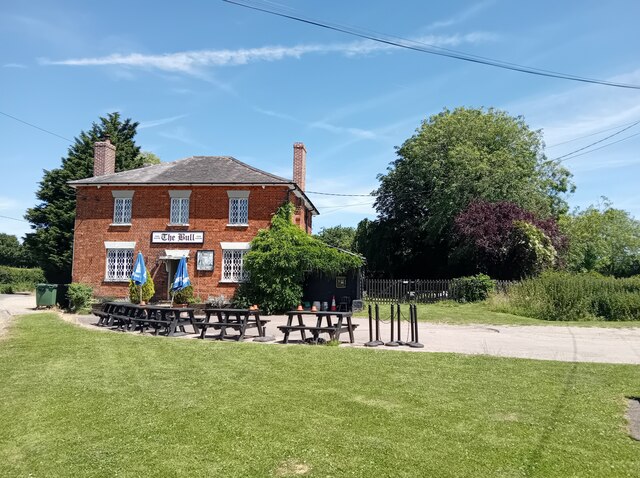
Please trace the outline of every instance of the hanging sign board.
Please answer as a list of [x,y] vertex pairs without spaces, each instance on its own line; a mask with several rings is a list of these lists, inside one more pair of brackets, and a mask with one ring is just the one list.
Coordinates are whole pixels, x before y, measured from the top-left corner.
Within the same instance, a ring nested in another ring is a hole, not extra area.
[[204,231],[169,232],[165,231],[152,231],[151,242],[154,243],[204,243]]

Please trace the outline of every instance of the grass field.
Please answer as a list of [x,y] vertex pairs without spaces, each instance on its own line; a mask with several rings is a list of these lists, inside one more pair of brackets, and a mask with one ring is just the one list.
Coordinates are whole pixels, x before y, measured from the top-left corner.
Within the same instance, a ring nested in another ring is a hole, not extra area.
[[[517,325],[560,326],[599,327],[616,328],[631,327],[640,327],[640,321],[552,321],[542,320],[505,313],[493,311],[487,303],[469,303],[463,304],[451,301],[444,301],[430,304],[418,304],[418,314],[419,320],[437,323],[458,324]],[[380,316],[386,320],[390,314],[390,304],[380,304]],[[365,310],[355,314],[356,316],[363,317],[367,316],[366,305]],[[402,305],[403,314],[408,315],[408,306]]]
[[640,443],[629,438],[624,417],[627,396],[640,394],[640,368],[632,366],[567,363],[428,353],[413,353],[316,346],[218,343],[86,330],[62,322],[51,313],[18,318],[7,338],[0,341],[0,477],[204,476],[211,477],[279,476],[522,477],[613,477],[640,476]]

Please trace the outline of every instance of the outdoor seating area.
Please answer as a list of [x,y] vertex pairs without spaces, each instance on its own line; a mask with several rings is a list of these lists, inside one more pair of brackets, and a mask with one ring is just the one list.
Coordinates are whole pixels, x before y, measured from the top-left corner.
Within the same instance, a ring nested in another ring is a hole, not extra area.
[[[358,325],[352,323],[352,312],[325,311],[315,312],[298,310],[286,312],[287,320],[287,325],[277,327],[284,333],[283,343],[289,343],[290,332],[300,332],[301,338],[303,342],[307,341],[306,331],[311,333],[313,342],[318,343],[320,333],[328,333],[330,340],[339,341],[341,333],[345,331],[349,333],[349,337],[350,343],[354,343],[354,330]],[[316,319],[313,323],[305,323],[305,318]],[[294,319],[297,319],[297,324],[293,324]],[[335,321],[331,320],[335,317]]]
[[124,302],[106,302],[101,309],[93,312],[98,318],[97,325],[109,327],[123,331],[138,331],[142,333],[152,329],[155,336],[162,332],[169,336],[175,335],[177,331],[187,333],[184,325],[190,325],[194,333],[198,333],[198,327],[195,315],[195,309],[186,307],[171,307],[140,305]]
[[[204,308],[204,315],[196,315],[196,308],[152,305],[139,305],[127,302],[105,302],[101,308],[93,311],[93,315],[98,319],[95,325],[111,329],[115,331],[149,333],[154,335],[179,336],[191,335],[200,339],[232,340],[239,341],[251,338],[257,341],[276,341],[275,337],[267,335],[267,326],[272,320],[261,317],[260,310],[229,308]],[[290,343],[290,332],[300,333],[301,342],[317,344],[330,340],[340,341],[341,333],[347,333],[351,344],[355,343],[354,331],[359,325],[352,322],[352,313],[336,311],[305,311],[296,310],[285,313],[286,323],[274,327],[285,335],[279,341],[285,344]],[[327,339],[323,338],[320,334],[327,334]],[[254,328],[255,332],[248,334]],[[213,335],[212,330],[218,332]],[[283,323],[282,317],[279,323]]]

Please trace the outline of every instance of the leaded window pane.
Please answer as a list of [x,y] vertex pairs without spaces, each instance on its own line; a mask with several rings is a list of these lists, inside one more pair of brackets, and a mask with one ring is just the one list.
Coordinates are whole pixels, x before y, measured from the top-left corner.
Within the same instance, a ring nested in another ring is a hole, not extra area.
[[132,198],[115,198],[114,203],[114,215],[113,222],[116,224],[128,224],[131,222]]
[[189,220],[189,198],[172,198],[171,201],[170,222],[173,224],[188,224]]
[[229,203],[229,224],[248,224],[248,198],[230,198]]
[[125,281],[129,279],[133,266],[133,249],[107,249],[106,274],[106,281]]
[[244,282],[247,278],[247,274],[243,266],[243,260],[244,254],[248,251],[244,250],[235,250],[225,249],[223,253],[222,276],[222,280],[236,282]]

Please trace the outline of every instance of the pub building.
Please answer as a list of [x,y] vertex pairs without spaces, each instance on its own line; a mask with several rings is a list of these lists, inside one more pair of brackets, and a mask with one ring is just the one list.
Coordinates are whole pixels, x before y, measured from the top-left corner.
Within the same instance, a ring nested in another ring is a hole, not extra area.
[[249,248],[250,242],[260,229],[267,228],[275,211],[287,200],[295,205],[294,224],[311,234],[313,216],[319,212],[305,194],[306,148],[301,142],[293,144],[293,180],[280,177],[255,168],[230,156],[198,156],[122,172],[115,173],[115,147],[108,138],[94,144],[94,177],[68,182],[76,191],[77,202],[74,238],[72,281],[92,285],[95,296],[119,298],[128,296],[129,279],[135,257],[139,251],[143,253],[146,265],[155,283],[155,300],[170,299],[170,287],[180,259],[185,256],[194,294],[206,300],[210,296],[232,297],[239,283],[246,279],[242,258]]

